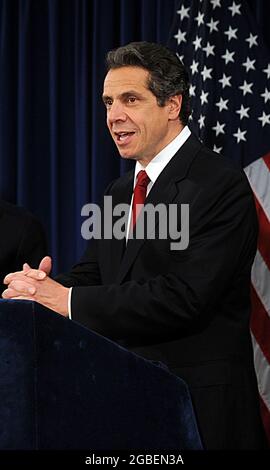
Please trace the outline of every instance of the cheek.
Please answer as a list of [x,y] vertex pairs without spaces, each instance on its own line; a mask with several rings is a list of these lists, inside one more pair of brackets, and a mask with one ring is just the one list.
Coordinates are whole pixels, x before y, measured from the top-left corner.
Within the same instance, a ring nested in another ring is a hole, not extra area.
[[159,118],[155,119],[155,122],[153,124],[153,128],[155,129],[156,133],[163,133],[164,130],[167,129],[168,121],[169,120],[165,117],[161,115]]

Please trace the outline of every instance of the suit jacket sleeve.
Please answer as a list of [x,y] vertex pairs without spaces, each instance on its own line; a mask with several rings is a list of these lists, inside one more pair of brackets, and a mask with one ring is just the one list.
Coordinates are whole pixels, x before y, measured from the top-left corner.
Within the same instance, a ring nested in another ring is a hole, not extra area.
[[80,286],[92,286],[101,284],[101,279],[98,262],[97,255],[98,248],[97,244],[97,240],[93,239],[92,238],[87,249],[79,263],[72,268],[71,272],[67,273],[62,273],[55,277],[55,280],[59,282],[63,285],[67,287]]

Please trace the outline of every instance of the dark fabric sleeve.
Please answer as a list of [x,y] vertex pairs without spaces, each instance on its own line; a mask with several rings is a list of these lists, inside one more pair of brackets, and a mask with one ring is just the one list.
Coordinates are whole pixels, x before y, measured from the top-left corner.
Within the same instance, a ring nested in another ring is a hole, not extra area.
[[55,277],[55,280],[67,287],[80,286],[90,286],[102,284],[101,283],[100,275],[97,257],[97,240],[92,239],[89,244],[82,258],[79,263],[74,266],[70,272],[66,273],[62,273]]

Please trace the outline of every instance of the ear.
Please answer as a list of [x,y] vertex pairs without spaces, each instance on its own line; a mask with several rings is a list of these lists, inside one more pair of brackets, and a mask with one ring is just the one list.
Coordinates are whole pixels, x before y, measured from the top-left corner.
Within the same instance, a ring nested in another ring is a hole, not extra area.
[[173,96],[168,99],[169,117],[170,120],[174,120],[179,119],[179,114],[181,109],[182,101],[182,95],[176,95],[174,96]]

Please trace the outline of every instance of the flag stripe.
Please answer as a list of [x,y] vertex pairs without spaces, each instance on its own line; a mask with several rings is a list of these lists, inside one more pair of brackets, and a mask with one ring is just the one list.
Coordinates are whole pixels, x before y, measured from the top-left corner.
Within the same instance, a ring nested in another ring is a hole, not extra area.
[[260,399],[260,406],[261,414],[263,422],[264,427],[268,441],[270,442],[270,413],[268,408],[267,407],[267,406],[261,396]]
[[261,397],[262,397],[266,406],[270,411],[270,366],[263,353],[262,352],[260,347],[253,335],[252,336],[253,345],[254,353],[254,360],[255,368],[258,379],[258,385]]
[[270,288],[269,290],[270,282],[270,273],[262,257],[261,256],[259,251],[257,251],[253,265],[251,275],[252,283],[263,305],[269,316],[270,314]]
[[264,160],[270,172],[270,153],[269,153],[263,157]]
[[270,364],[270,351],[269,347],[270,329],[270,320],[269,316],[266,311],[255,290],[254,287],[251,287],[252,310],[255,314],[251,315],[251,322],[250,324],[252,332],[255,338],[261,349]]
[[255,195],[255,201],[259,222],[259,231],[258,244],[258,248],[262,257],[263,257],[266,264],[269,270],[270,270],[270,252],[269,248],[270,242],[270,223],[265,214]]
[[263,158],[257,160],[245,168],[246,173],[252,188],[259,202],[263,209],[268,220],[270,221],[270,199],[269,195],[270,181],[270,174],[269,169],[266,163],[268,163],[268,155]]

